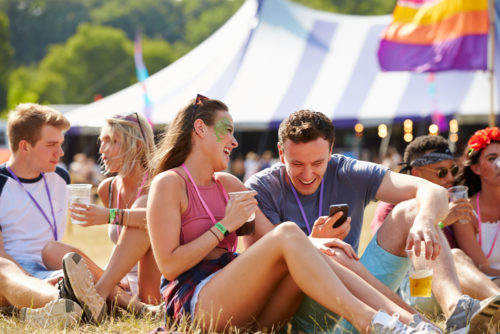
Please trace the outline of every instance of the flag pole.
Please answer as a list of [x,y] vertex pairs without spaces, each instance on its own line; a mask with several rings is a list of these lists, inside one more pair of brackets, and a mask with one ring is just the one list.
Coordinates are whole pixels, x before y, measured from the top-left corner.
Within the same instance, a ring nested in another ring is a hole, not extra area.
[[489,47],[490,52],[488,58],[488,70],[490,78],[490,105],[489,126],[491,127],[495,126],[496,119],[495,118],[495,112],[494,97],[495,93],[494,86],[495,79],[494,75],[495,45],[495,0],[489,0]]

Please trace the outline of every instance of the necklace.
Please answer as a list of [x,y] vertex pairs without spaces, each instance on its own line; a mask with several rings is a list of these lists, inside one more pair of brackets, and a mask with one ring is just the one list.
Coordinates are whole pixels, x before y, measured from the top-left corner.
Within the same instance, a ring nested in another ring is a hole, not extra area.
[[56,241],[58,240],[57,234],[57,227],[51,196],[50,192],[44,173],[40,173],[43,179],[48,199],[50,205],[52,218],[52,223],[49,218],[38,202],[33,196],[23,185],[19,179],[11,169],[9,166],[7,169],[11,175],[17,182],[21,187],[27,194],[32,201],[40,212],[49,226]]
[[[293,184],[288,174],[286,174],[290,182],[290,185],[295,198],[299,207],[302,216],[305,222],[309,235],[311,234],[311,228],[306,215],[304,209],[297,192],[293,185]],[[318,213],[318,217],[320,217],[322,212],[323,194],[324,184],[324,180],[322,177],[320,188],[319,202]]]

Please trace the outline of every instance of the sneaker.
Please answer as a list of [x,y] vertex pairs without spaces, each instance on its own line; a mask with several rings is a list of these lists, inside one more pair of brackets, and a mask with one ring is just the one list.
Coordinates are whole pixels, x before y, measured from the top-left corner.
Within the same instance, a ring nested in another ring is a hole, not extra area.
[[417,329],[406,325],[399,321],[399,314],[395,313],[393,316],[389,316],[385,311],[381,310],[375,314],[372,320],[371,325],[372,333],[387,334],[426,334],[432,334],[442,333],[436,331],[421,329]]
[[408,326],[413,328],[417,330],[422,330],[442,334],[442,330],[438,327],[432,323],[426,320],[419,314],[414,314],[413,316],[413,320]]
[[19,317],[21,321],[33,325],[44,327],[52,325],[60,325],[64,327],[75,326],[80,320],[83,312],[81,307],[74,301],[67,299],[57,299],[45,305],[44,307],[35,309],[25,307],[20,310]]
[[82,257],[76,253],[72,252],[67,254],[63,257],[62,264],[65,278],[62,282],[62,293],[67,295],[68,298],[75,299],[82,306],[84,313],[84,319],[85,319],[98,325],[104,319],[106,312],[106,301],[97,292],[93,283],[93,277]]
[[446,320],[446,332],[450,334],[478,333],[487,328],[493,317],[494,312],[491,310],[494,305],[494,299],[492,305],[487,302],[483,304],[478,300],[474,299],[466,295],[462,295],[458,301],[454,311],[450,317]]

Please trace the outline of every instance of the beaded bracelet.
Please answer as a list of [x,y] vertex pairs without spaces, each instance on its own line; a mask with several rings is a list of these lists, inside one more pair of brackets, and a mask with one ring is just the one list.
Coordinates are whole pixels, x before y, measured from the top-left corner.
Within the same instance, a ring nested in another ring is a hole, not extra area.
[[109,217],[108,224],[114,224],[115,219],[117,211],[118,210],[113,208],[109,210]]
[[218,241],[219,243],[223,241],[221,240],[220,240],[216,233],[210,229],[208,231],[212,233]]

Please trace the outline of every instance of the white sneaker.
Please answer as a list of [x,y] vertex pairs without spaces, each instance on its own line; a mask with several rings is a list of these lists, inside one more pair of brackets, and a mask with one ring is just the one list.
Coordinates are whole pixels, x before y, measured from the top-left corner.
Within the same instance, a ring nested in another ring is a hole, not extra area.
[[429,332],[433,332],[441,334],[443,333],[441,329],[432,323],[429,322],[425,320],[424,319],[420,314],[414,314],[413,317],[413,322],[408,325],[408,326],[413,328],[417,330],[424,330]]
[[59,325],[65,327],[74,326],[80,321],[83,310],[76,302],[68,299],[58,299],[46,304],[43,308],[34,309],[25,307],[20,310],[19,317],[21,321],[29,324],[38,326],[43,328],[52,325]]
[[423,329],[418,329],[412,328],[406,325],[399,321],[399,314],[395,313],[393,316],[389,316],[385,311],[381,310],[375,314],[372,320],[371,325],[372,329],[372,333],[381,334],[436,334],[441,332]]

